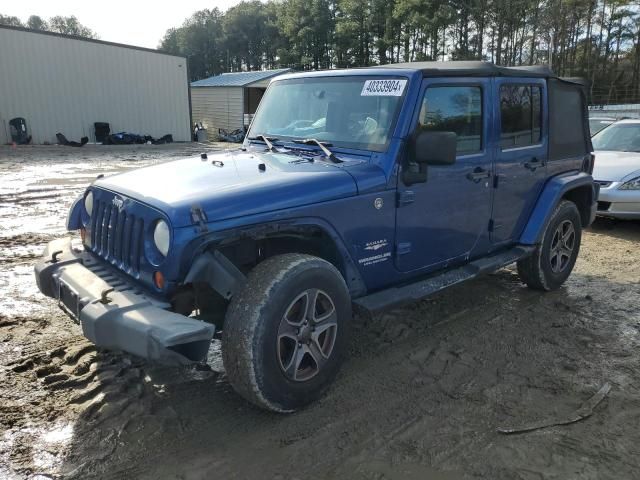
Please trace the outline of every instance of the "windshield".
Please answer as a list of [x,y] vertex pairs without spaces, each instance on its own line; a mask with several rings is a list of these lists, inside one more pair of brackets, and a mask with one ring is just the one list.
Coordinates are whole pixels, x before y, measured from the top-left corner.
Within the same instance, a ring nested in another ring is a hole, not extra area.
[[640,152],[640,123],[616,123],[602,130],[592,138],[592,143],[595,150],[624,151]]
[[249,138],[264,135],[282,140],[307,139],[312,138],[338,147],[360,149],[380,152],[386,150],[391,137],[407,84],[407,79],[388,77],[378,78],[358,76],[344,77],[306,78],[277,81],[271,84],[261,102],[248,134]]
[[613,121],[615,120],[603,119],[589,119],[589,125],[591,136],[595,135],[597,133],[603,129],[607,126],[615,122]]

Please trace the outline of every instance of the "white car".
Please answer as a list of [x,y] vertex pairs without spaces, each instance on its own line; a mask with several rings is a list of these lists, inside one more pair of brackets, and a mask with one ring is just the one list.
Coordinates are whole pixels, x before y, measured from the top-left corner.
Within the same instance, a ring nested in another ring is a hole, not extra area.
[[616,119],[612,117],[589,117],[589,128],[592,137],[606,127],[610,125],[616,121]]
[[595,165],[593,173],[593,177],[600,186],[597,215],[622,219],[640,219],[640,120],[622,120],[605,128],[593,137],[592,141],[595,152]]

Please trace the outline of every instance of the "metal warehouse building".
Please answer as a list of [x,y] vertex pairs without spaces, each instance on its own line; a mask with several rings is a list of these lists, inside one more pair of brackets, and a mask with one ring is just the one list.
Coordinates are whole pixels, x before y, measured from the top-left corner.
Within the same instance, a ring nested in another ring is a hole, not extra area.
[[244,125],[248,125],[270,81],[275,77],[291,71],[289,68],[262,71],[226,73],[197,81],[191,83],[191,97],[194,122],[201,123],[212,132],[217,133],[217,129],[234,130],[239,129]]
[[94,122],[109,122],[112,133],[123,131],[156,137],[171,133],[175,141],[189,141],[191,129],[188,76],[186,59],[154,50],[21,28],[0,26],[0,145],[10,141],[9,119],[23,116],[35,144],[56,143],[56,133],[61,132],[70,140],[79,141],[83,135],[94,141]]

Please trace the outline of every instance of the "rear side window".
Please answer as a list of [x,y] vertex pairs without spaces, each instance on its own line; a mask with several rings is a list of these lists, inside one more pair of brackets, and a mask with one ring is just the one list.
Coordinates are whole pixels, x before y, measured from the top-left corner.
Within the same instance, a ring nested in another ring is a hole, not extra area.
[[530,85],[501,85],[500,92],[501,130],[500,145],[502,149],[507,149],[539,144],[541,140],[542,130],[542,100],[541,87]]
[[457,154],[462,155],[480,152],[482,148],[482,107],[481,88],[474,86],[435,86],[426,88],[419,116],[418,126],[421,130],[454,132],[457,136]]

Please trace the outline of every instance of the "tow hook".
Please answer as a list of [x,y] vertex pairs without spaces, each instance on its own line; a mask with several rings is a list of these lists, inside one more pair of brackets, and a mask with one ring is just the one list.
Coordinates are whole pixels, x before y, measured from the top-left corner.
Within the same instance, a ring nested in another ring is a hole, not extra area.
[[112,300],[107,296],[114,291],[114,288],[110,288],[103,290],[101,293],[100,303],[105,304],[103,305],[109,304]]
[[51,263],[57,263],[58,261],[57,256],[63,253],[63,250],[57,250],[51,254]]

